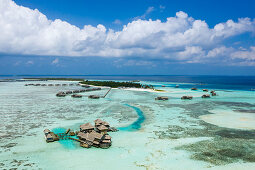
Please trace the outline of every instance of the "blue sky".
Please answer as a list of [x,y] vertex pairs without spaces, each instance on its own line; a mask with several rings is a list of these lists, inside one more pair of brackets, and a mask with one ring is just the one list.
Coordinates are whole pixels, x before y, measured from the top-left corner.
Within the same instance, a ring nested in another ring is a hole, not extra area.
[[190,75],[255,75],[255,12],[255,0],[223,0],[184,0],[180,1],[160,0],[131,0],[127,1],[113,0],[97,0],[93,1],[81,0],[72,1],[68,0],[1,0],[0,5],[0,33],[0,74],[110,74],[158,74],[171,75],[175,74]]

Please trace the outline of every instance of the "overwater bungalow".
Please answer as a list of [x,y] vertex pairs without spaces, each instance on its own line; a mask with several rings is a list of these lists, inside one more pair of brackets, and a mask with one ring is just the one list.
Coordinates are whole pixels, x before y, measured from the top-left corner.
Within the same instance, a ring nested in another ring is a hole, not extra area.
[[179,85],[176,85],[175,88],[179,88]]
[[46,137],[51,131],[48,129],[46,129],[43,131],[45,135]]
[[71,94],[71,97],[76,98],[82,98],[82,95],[77,94],[73,94],[72,96]]
[[190,100],[194,97],[192,96],[182,96],[181,99],[188,99]]
[[66,96],[65,92],[59,92],[55,95],[58,97],[65,97]]
[[93,99],[99,99],[101,97],[97,95],[89,95],[88,98]]
[[112,142],[111,141],[111,137],[109,135],[105,135],[104,137],[104,141],[103,139],[100,144],[100,148],[106,149],[110,147]]
[[158,97],[156,97],[155,100],[168,100],[168,97],[162,96]]
[[73,93],[79,93],[79,90],[74,90]]
[[72,94],[74,92],[70,91],[67,91],[64,93],[68,94]]
[[91,86],[87,85],[86,85],[82,84],[84,85],[80,85],[85,88],[89,88]]
[[213,96],[215,96],[218,95],[214,92],[210,94]]
[[109,127],[108,131],[111,132],[115,132],[120,131],[114,127]]
[[90,135],[94,137],[93,146],[98,147],[100,147],[100,145],[99,145],[102,140],[103,136],[103,135],[97,132],[93,131],[88,135]]
[[104,126],[105,125],[101,125],[97,127],[96,127],[99,132],[103,134],[106,134],[108,130],[108,127]]
[[58,97],[65,97],[67,95],[63,92],[60,92],[55,95]]
[[80,146],[84,148],[90,148],[92,146],[90,145],[86,142],[80,142]]
[[59,139],[58,135],[53,133],[54,132],[50,132],[50,133],[53,137],[54,142],[55,141],[58,141]]
[[55,134],[48,129],[45,129],[44,132],[47,144],[48,142],[52,142],[60,140],[59,139],[58,135]]
[[110,124],[109,123],[100,119],[97,119],[93,122],[95,122],[95,126],[96,128],[102,125],[108,128],[109,130]]
[[49,142],[54,142],[53,136],[51,134],[47,134],[46,136],[46,140],[47,144]]
[[100,119],[97,119],[93,122],[95,122],[95,126],[100,126],[104,121]]
[[196,90],[198,89],[194,87],[192,88],[190,89],[192,90]]
[[210,95],[209,94],[205,94],[200,97],[204,98],[210,98]]
[[165,85],[162,85],[162,87],[165,87]]
[[92,129],[93,131],[95,127],[89,123],[84,124],[80,125],[80,131],[85,133],[88,132],[92,132]]
[[203,89],[204,92],[208,92],[208,89]]

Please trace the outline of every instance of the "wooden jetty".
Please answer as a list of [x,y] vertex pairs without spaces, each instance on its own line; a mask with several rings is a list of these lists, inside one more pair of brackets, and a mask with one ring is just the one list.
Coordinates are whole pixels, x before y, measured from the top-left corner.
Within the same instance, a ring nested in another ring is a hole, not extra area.
[[102,98],[105,98],[111,90],[111,87],[106,93],[103,97],[102,95]]

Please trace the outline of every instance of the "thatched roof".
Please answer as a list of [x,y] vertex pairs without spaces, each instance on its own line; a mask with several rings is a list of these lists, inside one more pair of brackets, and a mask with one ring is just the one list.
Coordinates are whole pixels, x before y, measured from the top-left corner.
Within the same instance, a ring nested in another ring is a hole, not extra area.
[[109,127],[110,125],[108,122],[104,121],[103,120],[102,125],[107,126]]
[[101,125],[96,128],[100,131],[108,130],[108,128],[106,127],[107,126]]
[[210,98],[210,95],[209,94],[206,94],[202,95],[202,98]]
[[94,135],[90,133],[86,133],[85,135],[85,139],[88,141],[93,142],[95,138],[95,136]]
[[94,129],[94,126],[89,123],[84,124],[80,125],[80,129],[83,130],[90,130]]
[[161,97],[156,97],[155,100],[168,100],[168,97],[164,96],[159,96]]
[[111,136],[107,135],[105,135],[104,139],[107,140],[111,140]]
[[46,129],[42,132],[47,133],[52,132],[48,129]]
[[101,123],[104,122],[100,119],[97,119],[93,122],[97,123]]
[[46,137],[47,139],[52,138],[54,137],[50,134],[49,133]]
[[97,139],[101,140],[103,136],[103,135],[97,132],[93,131],[89,134],[91,135],[96,139]]

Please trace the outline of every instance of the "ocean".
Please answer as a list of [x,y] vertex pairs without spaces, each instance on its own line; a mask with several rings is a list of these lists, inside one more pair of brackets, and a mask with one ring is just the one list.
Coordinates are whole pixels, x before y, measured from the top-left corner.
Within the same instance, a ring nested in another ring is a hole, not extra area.
[[[69,96],[61,98],[56,97],[56,93],[60,91],[81,89],[83,87],[77,86],[24,86],[28,83],[42,83],[49,84],[74,83],[65,81],[0,82],[0,169],[96,169],[151,169],[221,169],[255,169],[255,90],[255,77],[227,76],[89,76],[67,75],[57,76],[37,75],[31,76],[24,75],[20,76],[0,76],[0,79],[19,79],[27,77],[32,78],[51,77],[80,78],[94,80],[108,80],[123,81],[138,80],[143,84],[149,84],[162,91],[154,91],[143,89],[112,89],[105,98],[95,99],[88,99],[89,94],[102,95],[106,93],[109,88],[104,88],[100,91],[82,93],[83,98],[73,98]],[[63,132],[69,128],[76,131],[81,124],[89,122],[93,124],[94,120],[99,118],[106,121],[119,130],[118,132],[109,132],[112,138],[112,145],[109,149],[92,148],[86,149],[80,147],[78,142],[71,140],[62,140],[46,144],[43,131],[47,128],[55,132]],[[200,98],[204,94],[209,94],[212,89],[218,94],[209,98]],[[180,100],[183,95],[193,96],[193,100]],[[170,99],[166,101],[155,100],[159,96],[165,96]],[[210,92],[205,92],[201,89],[208,89]],[[199,90],[191,90],[192,86]],[[180,88],[175,88],[177,84]]]

